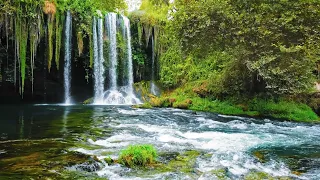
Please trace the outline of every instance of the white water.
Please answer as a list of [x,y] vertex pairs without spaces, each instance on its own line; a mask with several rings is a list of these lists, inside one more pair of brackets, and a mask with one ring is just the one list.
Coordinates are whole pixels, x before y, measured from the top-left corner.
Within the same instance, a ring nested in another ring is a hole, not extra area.
[[110,44],[109,45],[109,52],[110,50],[109,59],[110,67],[109,71],[110,83],[110,90],[112,91],[117,90],[117,47],[117,41],[116,37],[117,33],[117,14],[113,13],[108,13],[106,17],[107,19],[106,23],[107,22],[106,26],[108,29],[108,35]]
[[65,103],[66,105],[71,104],[71,94],[70,90],[71,84],[71,47],[72,29],[72,21],[70,11],[68,11],[67,14],[66,18],[65,35],[65,55],[64,74],[64,87]]
[[157,94],[156,91],[156,86],[154,82],[155,78],[155,55],[154,38],[152,35],[152,70],[151,83],[150,88],[151,86],[151,93],[155,95]]
[[[280,159],[273,155],[267,163],[260,163],[252,154],[252,149],[281,148],[282,152],[290,151],[296,147],[319,145],[320,126],[305,126],[301,124],[282,122],[273,122],[269,120],[261,120],[258,123],[255,119],[246,118],[213,116],[204,114],[195,115],[188,111],[184,111],[171,109],[155,110],[128,110],[119,108],[113,110],[111,114],[103,120],[101,128],[108,127],[113,129],[114,133],[105,137],[100,138],[95,141],[88,139],[89,144],[102,146],[94,150],[88,150],[80,148],[74,150],[91,155],[95,155],[100,159],[107,157],[104,152],[111,152],[110,157],[116,159],[120,151],[129,145],[136,144],[153,144],[159,152],[183,152],[194,149],[204,154],[198,157],[194,168],[198,171],[203,173],[196,179],[215,179],[210,173],[211,170],[218,169],[227,169],[229,178],[234,179],[241,179],[247,174],[253,171],[265,172],[273,176],[287,176],[300,179],[316,179],[317,175],[318,169],[312,170],[299,177],[292,173],[286,164]],[[111,165],[95,172],[99,175],[111,179],[189,179],[188,174],[173,172],[154,174],[147,176],[139,174],[126,174],[129,170],[119,165]],[[209,154],[212,156],[204,156]]]
[[93,31],[94,59],[94,103],[101,103],[102,98],[103,100],[104,86],[105,79],[104,76],[104,66],[103,47],[103,20],[100,18],[94,18],[93,27]]
[[141,104],[140,100],[135,96],[133,88],[133,70],[132,55],[131,42],[130,23],[129,19],[123,16],[122,17],[124,24],[124,28],[122,34],[127,42],[127,55],[128,53],[127,62],[127,75],[122,75],[127,78],[127,84],[123,87],[118,87],[118,78],[119,74],[117,72],[118,61],[117,56],[117,14],[113,13],[108,13],[105,18],[105,25],[109,43],[109,89],[105,91],[104,81],[105,81],[103,53],[103,30],[100,26],[100,18],[98,24],[98,34],[95,30],[95,23],[94,26],[93,39],[94,43],[95,63],[94,69],[95,75],[95,87],[94,104],[99,105],[122,105]]
[[128,68],[128,83],[127,88],[128,86],[127,93],[128,91],[127,98],[130,104],[139,104],[141,103],[139,99],[135,96],[133,88],[134,81],[133,76],[133,70],[132,53],[131,38],[130,23],[129,19],[127,17],[123,16],[123,19],[125,28],[125,32],[124,36],[126,33],[127,48]]

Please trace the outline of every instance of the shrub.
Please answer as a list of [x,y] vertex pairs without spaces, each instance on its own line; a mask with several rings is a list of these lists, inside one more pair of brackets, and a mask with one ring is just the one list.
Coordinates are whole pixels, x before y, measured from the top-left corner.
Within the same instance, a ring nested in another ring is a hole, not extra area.
[[121,151],[118,162],[130,168],[138,166],[146,166],[155,163],[157,157],[157,153],[155,149],[152,145],[132,145],[134,146],[130,146],[126,149]]

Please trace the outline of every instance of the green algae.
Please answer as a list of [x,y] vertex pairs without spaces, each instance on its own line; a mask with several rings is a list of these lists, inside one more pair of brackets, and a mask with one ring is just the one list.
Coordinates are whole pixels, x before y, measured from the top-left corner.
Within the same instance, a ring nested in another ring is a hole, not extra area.
[[18,177],[15,179],[31,179],[35,178],[46,179],[65,179],[61,175],[65,170],[66,167],[71,167],[75,165],[82,164],[94,164],[99,163],[96,158],[88,155],[77,152],[66,150],[74,144],[62,141],[54,139],[46,139],[42,140],[29,140],[13,141],[1,142],[0,146],[8,153],[2,154],[0,161],[0,177]]
[[287,177],[274,177],[264,172],[251,172],[245,176],[244,179],[245,180],[290,180],[293,178]]

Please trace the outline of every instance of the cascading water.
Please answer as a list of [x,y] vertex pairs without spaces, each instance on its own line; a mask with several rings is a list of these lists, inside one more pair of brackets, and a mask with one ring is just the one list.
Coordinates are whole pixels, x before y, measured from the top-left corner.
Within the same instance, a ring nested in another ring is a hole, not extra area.
[[133,69],[132,54],[131,39],[130,22],[128,18],[123,16],[124,23],[125,29],[126,38],[127,42],[127,50],[128,64],[127,62],[128,68],[128,86],[127,84],[128,89],[127,90],[128,94],[127,98],[129,102],[130,101],[132,102],[130,103],[137,104],[141,103],[139,99],[135,96],[133,88],[134,81],[133,76]]
[[114,13],[108,13],[106,17],[107,20],[105,21],[107,22],[106,26],[108,29],[108,35],[110,43],[109,45],[110,49],[109,60],[110,58],[110,67],[109,71],[110,81],[110,90],[117,90],[117,48],[116,33],[117,35],[117,15]]
[[134,95],[133,84],[133,74],[132,55],[131,44],[130,23],[129,19],[123,16],[122,17],[124,24],[124,28],[122,32],[123,37],[126,39],[127,43],[127,71],[128,75],[124,76],[128,79],[125,86],[120,88],[118,86],[118,77],[117,68],[118,64],[117,41],[117,14],[113,13],[108,13],[105,18],[105,28],[107,33],[109,44],[109,84],[109,89],[104,92],[104,69],[103,46],[103,32],[102,21],[100,18],[98,21],[98,28],[95,20],[93,25],[94,57],[94,69],[95,83],[94,104],[107,105],[115,105],[132,104],[136,104],[141,103],[139,99]]
[[151,40],[152,42],[152,66],[151,79],[150,88],[151,94],[157,95],[157,88],[154,82],[155,80],[155,50],[154,37],[153,35]]
[[70,104],[71,102],[71,95],[70,91],[71,83],[71,45],[72,27],[72,23],[71,14],[69,10],[67,13],[66,19],[65,34],[65,55],[64,74],[64,81],[65,99],[65,104]]

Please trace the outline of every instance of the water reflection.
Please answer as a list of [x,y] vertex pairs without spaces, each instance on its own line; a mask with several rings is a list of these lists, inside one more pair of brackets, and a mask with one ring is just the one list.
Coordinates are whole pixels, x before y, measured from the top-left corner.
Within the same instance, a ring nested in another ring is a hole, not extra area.
[[62,119],[62,128],[60,132],[63,134],[68,133],[67,125],[68,121],[68,117],[70,113],[70,107],[68,106],[64,109],[64,113]]
[[22,112],[24,111],[20,112],[19,116],[18,125],[19,131],[19,135],[20,139],[23,139],[24,137],[24,115],[23,117],[24,112]]

